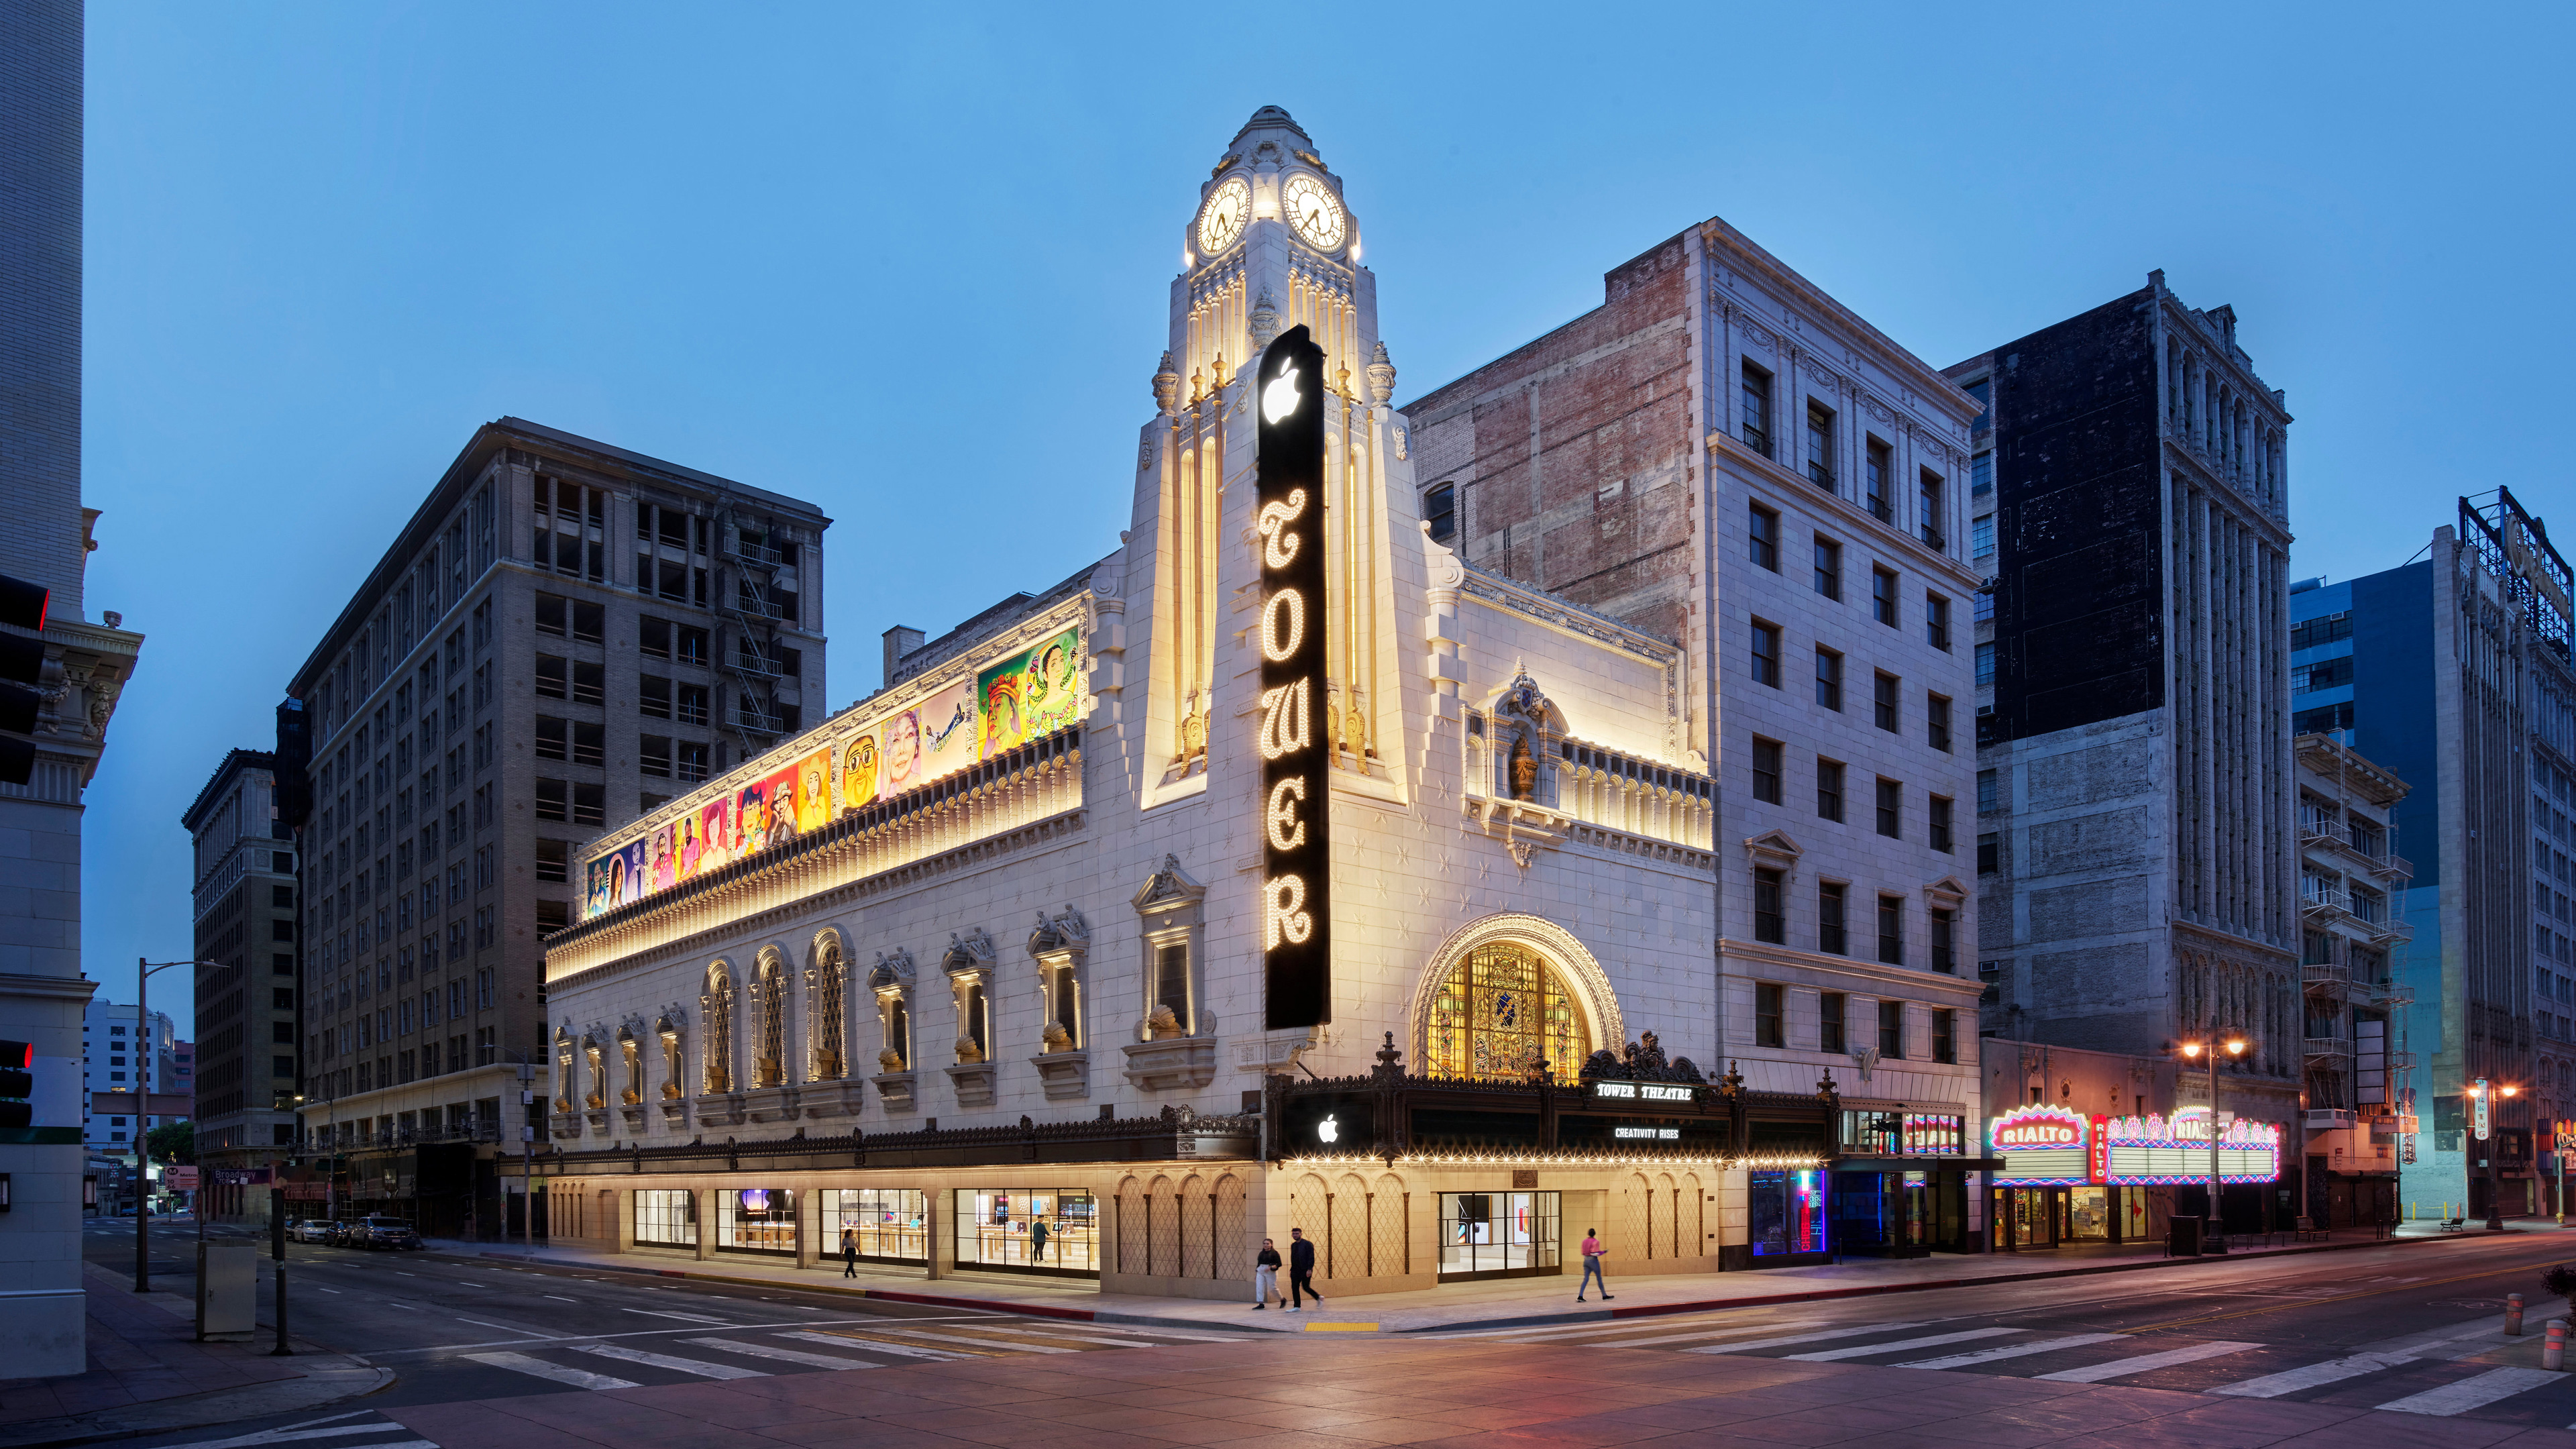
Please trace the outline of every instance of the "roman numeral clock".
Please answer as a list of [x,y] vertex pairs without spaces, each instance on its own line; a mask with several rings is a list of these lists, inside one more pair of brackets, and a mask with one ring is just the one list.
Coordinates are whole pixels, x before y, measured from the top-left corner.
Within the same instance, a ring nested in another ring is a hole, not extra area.
[[1312,1027],[1331,1021],[1332,987],[1329,897],[1329,753],[1316,721],[1328,692],[1326,649],[1328,636],[1324,515],[1324,352],[1301,324],[1282,334],[1264,353],[1257,375],[1257,542],[1263,598],[1257,633],[1261,653],[1262,935],[1265,982],[1265,1030]]

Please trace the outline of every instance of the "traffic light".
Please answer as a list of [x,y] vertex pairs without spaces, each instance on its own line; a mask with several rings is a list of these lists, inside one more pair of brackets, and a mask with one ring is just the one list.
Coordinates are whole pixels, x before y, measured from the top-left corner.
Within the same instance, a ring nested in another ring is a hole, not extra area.
[[33,1091],[31,1044],[21,1041],[0,1040],[0,1128],[26,1128],[32,1125],[32,1106],[29,1100]]
[[28,634],[0,634],[0,732],[0,775],[0,783],[23,785],[31,780],[35,752],[32,740],[18,738],[34,732],[40,695],[36,688],[45,658],[41,635],[49,609],[49,590],[37,584],[0,574],[0,623],[27,630]]

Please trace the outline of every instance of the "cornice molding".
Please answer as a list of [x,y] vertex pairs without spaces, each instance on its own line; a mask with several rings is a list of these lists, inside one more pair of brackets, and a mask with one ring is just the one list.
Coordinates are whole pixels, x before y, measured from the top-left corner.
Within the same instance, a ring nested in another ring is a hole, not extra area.
[[1718,943],[1721,961],[1732,960],[1803,971],[1825,973],[1884,985],[1916,996],[1926,992],[1956,996],[1963,1004],[1972,1005],[1982,994],[1984,984],[1976,980],[1904,967],[1895,967],[1851,957],[1804,950],[1721,935]]

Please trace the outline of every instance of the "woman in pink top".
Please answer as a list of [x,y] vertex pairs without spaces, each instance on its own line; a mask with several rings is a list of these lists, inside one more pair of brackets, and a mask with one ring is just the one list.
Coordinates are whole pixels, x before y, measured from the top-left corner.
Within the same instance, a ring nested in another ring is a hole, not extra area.
[[1587,1228],[1586,1236],[1579,1247],[1584,1265],[1582,1282],[1578,1288],[1578,1302],[1585,1301],[1585,1290],[1597,1283],[1602,1289],[1602,1301],[1612,1301],[1612,1296],[1607,1292],[1606,1278],[1602,1275],[1601,1260],[1607,1251],[1595,1234],[1595,1230]]

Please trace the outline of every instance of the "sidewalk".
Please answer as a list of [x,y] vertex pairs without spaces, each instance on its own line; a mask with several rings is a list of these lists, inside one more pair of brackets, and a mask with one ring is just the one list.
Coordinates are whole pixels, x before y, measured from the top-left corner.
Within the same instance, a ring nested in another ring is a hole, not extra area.
[[[1252,1311],[1247,1281],[1244,1300],[1207,1300],[1098,1292],[1086,1287],[979,1274],[927,1279],[861,1264],[859,1279],[843,1279],[838,1262],[806,1270],[735,1260],[700,1261],[653,1254],[614,1254],[576,1248],[432,1241],[432,1250],[593,1270],[756,1285],[1143,1326],[1234,1329],[1249,1332],[1300,1332],[1325,1323],[1390,1333],[1553,1324],[2130,1271],[2458,1240],[2427,1223],[2402,1225],[2394,1238],[2382,1239],[2370,1230],[2344,1230],[2321,1242],[2296,1243],[2279,1234],[2271,1246],[2240,1247],[2219,1258],[2168,1258],[2157,1248],[2086,1246],[2020,1253],[1947,1255],[1911,1260],[1856,1259],[1831,1265],[1733,1273],[1613,1277],[1615,1303],[1575,1305],[1565,1278],[1519,1279],[1448,1285],[1433,1290],[1334,1298],[1321,1312]],[[2509,1223],[2507,1232],[2557,1232],[2550,1221]]]
[[88,1262],[85,1266],[88,1368],[78,1375],[36,1379],[0,1379],[0,1449],[78,1443],[231,1422],[243,1418],[315,1408],[385,1386],[394,1375],[296,1339],[296,1357],[269,1358],[273,1331],[250,1343],[199,1343],[194,1340],[193,1280],[186,1274],[156,1274],[180,1290],[134,1294],[130,1279]]

